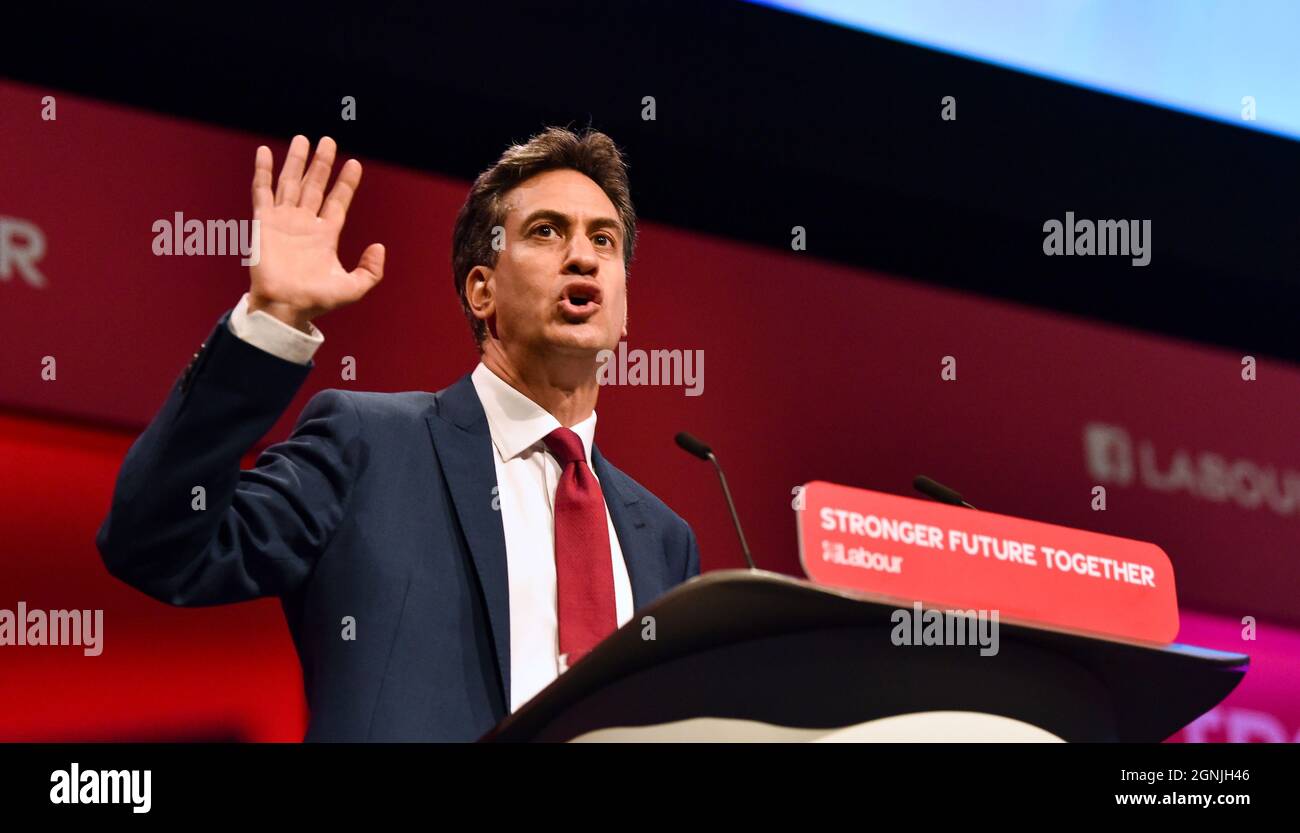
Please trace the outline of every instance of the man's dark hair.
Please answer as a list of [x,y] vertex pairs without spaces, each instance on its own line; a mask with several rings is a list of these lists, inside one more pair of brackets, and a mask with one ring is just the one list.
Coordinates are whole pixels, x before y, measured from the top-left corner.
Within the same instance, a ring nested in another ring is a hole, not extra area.
[[492,245],[494,227],[504,225],[506,211],[505,198],[510,190],[533,176],[550,170],[571,169],[588,176],[602,189],[617,210],[623,229],[623,257],[626,268],[631,262],[635,246],[636,218],[630,195],[626,166],[622,153],[606,134],[588,128],[580,132],[552,126],[523,143],[510,146],[496,163],[477,177],[456,219],[452,243],[452,267],[456,290],[480,351],[486,335],[486,323],[474,316],[467,298],[466,286],[469,273],[478,265],[495,266],[499,252]]

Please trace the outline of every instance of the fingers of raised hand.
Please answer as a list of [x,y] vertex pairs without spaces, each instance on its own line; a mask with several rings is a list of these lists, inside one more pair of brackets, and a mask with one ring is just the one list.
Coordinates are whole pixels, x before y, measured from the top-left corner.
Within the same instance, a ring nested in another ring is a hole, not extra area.
[[346,215],[349,206],[360,183],[362,175],[362,168],[361,163],[354,159],[349,159],[342,168],[328,196],[320,213],[321,217],[328,221],[342,223]]
[[327,136],[320,139],[303,181],[301,195],[298,204],[314,213],[319,212],[335,159],[336,144],[332,138]]
[[272,153],[269,147],[263,145],[257,148],[255,159],[255,168],[252,183],[252,203],[255,212],[271,207],[274,203],[274,194],[272,190],[273,174],[273,162]]
[[383,279],[385,256],[385,248],[382,244],[376,243],[368,246],[363,252],[356,267],[351,274],[357,280],[359,291],[358,298]]
[[275,205],[297,205],[301,194],[302,180],[310,145],[309,141],[305,136],[295,135],[292,140],[283,166],[281,170],[275,194]]

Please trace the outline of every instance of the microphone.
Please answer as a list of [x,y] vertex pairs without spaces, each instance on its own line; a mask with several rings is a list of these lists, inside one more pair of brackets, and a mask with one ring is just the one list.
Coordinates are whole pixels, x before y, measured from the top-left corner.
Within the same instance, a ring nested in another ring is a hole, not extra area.
[[676,435],[675,440],[679,447],[696,457],[712,462],[718,474],[727,504],[735,526],[746,561],[751,571],[756,568],[741,527],[737,512],[722,469],[715,455],[709,446],[688,433],[681,432]]
[[971,504],[965,501],[959,493],[925,476],[916,476],[913,481],[913,487],[919,492],[941,503],[975,509]]

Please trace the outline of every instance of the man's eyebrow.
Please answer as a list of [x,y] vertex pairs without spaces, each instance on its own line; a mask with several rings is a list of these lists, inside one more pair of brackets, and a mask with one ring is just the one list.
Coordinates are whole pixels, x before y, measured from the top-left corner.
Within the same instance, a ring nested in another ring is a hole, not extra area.
[[[552,209],[539,209],[532,212],[521,221],[520,226],[526,227],[539,220],[548,220],[567,228],[572,222],[570,217],[559,211]],[[621,240],[622,225],[620,221],[614,218],[606,217],[597,217],[589,221],[587,225],[589,229],[611,229],[620,233],[618,235]]]

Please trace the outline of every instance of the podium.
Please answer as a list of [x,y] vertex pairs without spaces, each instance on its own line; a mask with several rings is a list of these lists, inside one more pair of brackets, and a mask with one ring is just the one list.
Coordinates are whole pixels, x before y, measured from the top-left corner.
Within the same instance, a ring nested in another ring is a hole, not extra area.
[[897,605],[764,570],[730,570],[707,573],[678,586],[645,608],[568,671],[481,738],[481,742],[654,741],[975,741],[1160,742],[1220,702],[1244,677],[1249,656],[1180,645],[1156,648],[999,622],[997,654],[985,655],[974,645],[896,645],[891,639]]

